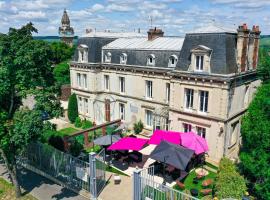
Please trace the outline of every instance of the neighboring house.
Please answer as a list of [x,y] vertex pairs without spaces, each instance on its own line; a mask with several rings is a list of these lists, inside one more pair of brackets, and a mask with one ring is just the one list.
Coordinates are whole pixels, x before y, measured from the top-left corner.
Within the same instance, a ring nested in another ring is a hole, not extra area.
[[213,32],[208,31],[204,32],[186,34],[185,38],[177,37],[164,37],[162,30],[156,28],[148,30],[148,37],[130,37],[126,35],[116,39],[114,35],[107,34],[100,37],[92,34],[78,39],[78,49],[75,54],[74,59],[70,64],[70,68],[72,92],[76,93],[78,98],[78,106],[80,115],[96,122],[100,123],[120,118],[130,124],[141,119],[145,126],[144,134],[151,134],[154,129],[167,129],[184,132],[193,131],[206,138],[209,145],[209,160],[219,161],[222,156],[237,157],[240,141],[240,129],[241,117],[246,110],[260,82],[257,78],[256,73],[260,32],[258,25],[250,31],[245,24],[236,31],[224,31],[224,29],[218,29]]

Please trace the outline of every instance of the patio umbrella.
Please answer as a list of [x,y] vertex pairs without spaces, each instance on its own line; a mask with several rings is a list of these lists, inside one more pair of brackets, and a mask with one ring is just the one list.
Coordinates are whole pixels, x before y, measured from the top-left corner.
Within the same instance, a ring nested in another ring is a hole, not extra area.
[[93,141],[95,145],[106,146],[111,145],[111,144],[116,142],[122,138],[118,135],[105,135],[107,136],[103,136],[98,138]]
[[126,138],[122,138],[118,141],[112,144],[108,149],[109,150],[129,150],[138,151],[142,149],[148,141],[148,139],[137,138],[129,137],[124,137]]
[[174,144],[178,144],[179,145],[181,141],[181,139],[180,132],[169,131],[161,130],[155,130],[149,141],[149,144],[153,144],[156,145],[160,144],[161,141],[164,140]]
[[185,133],[181,133],[181,145],[189,149],[190,149],[194,150],[196,155],[203,153],[207,151],[208,151],[208,146],[206,140],[202,137],[193,132],[189,132]]
[[161,141],[161,142],[154,150],[150,155],[150,158],[173,166],[178,169],[185,170],[187,165],[191,158],[194,153],[194,151],[180,146],[180,145],[173,144],[169,142],[165,141]]

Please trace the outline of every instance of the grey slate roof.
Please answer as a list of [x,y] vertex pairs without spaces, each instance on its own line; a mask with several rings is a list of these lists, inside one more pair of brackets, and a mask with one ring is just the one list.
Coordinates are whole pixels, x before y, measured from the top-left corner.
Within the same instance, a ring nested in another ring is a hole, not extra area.
[[[102,47],[111,42],[115,40],[117,38],[109,38],[91,37],[82,37],[78,39],[78,46],[82,44],[83,45],[87,45],[88,47],[88,62],[93,63],[100,63],[102,58],[101,54],[102,50],[101,52]],[[78,50],[76,50],[73,59],[73,61],[77,61],[78,59]]]
[[127,63],[125,64],[129,65],[146,66],[147,62],[147,59],[150,54],[154,54],[155,56],[155,66],[152,67],[158,67],[167,68],[168,66],[169,58],[171,55],[175,55],[179,57],[180,53],[180,51],[157,50],[142,50],[124,49],[115,49],[111,50],[103,50],[105,56],[106,52],[110,52],[112,56],[111,57],[111,63],[120,64],[120,57],[122,53],[126,53],[127,55]]
[[233,33],[197,33],[193,34],[186,34],[185,40],[180,54],[179,60],[177,64],[176,69],[183,71],[187,71],[189,66],[191,62],[191,50],[195,48],[200,45],[203,45],[211,49],[212,49],[211,59],[210,61],[211,73],[222,74],[226,74],[235,73],[237,68],[236,56],[237,40],[237,35]]

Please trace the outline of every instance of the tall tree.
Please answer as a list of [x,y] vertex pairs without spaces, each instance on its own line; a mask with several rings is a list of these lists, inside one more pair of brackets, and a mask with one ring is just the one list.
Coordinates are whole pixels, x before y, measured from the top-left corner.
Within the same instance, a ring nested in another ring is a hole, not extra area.
[[[56,95],[58,90],[54,85],[54,79],[51,66],[52,62],[51,60],[52,54],[51,48],[48,43],[43,41],[33,40],[32,33],[37,31],[31,22],[19,29],[10,28],[9,32],[0,36],[0,152],[10,175],[13,183],[16,187],[16,194],[18,198],[21,194],[20,187],[17,180],[17,170],[16,157],[20,156],[25,149],[27,144],[38,139],[44,128],[44,124],[41,118],[41,113],[45,111],[52,116],[58,116],[61,114],[60,103]],[[28,95],[35,95],[36,104],[33,110],[22,109],[22,99]]]
[[79,115],[78,114],[78,107],[77,98],[75,93],[74,93],[69,97],[68,108],[68,117],[71,122],[74,123],[76,119]]

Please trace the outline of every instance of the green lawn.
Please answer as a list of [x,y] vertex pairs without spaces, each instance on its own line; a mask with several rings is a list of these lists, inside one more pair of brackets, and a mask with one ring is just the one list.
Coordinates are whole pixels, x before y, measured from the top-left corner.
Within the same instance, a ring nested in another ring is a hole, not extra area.
[[67,127],[69,128],[65,128],[57,131],[59,135],[60,136],[64,136],[71,135],[79,131],[80,130],[72,127]]
[[108,164],[106,167],[106,171],[116,174],[123,175],[124,176],[128,176],[128,175],[122,172],[114,167],[110,167]]
[[[200,180],[199,180],[198,184],[194,184],[193,181],[193,180],[196,176],[195,170],[194,170],[185,178],[184,182],[186,191],[187,190],[193,189],[193,188],[198,190],[199,192],[201,189],[205,189],[202,186],[203,179],[204,180],[208,179],[212,179],[214,180],[217,174],[210,171],[209,170],[209,174],[204,178]],[[173,188],[180,191],[184,191],[180,189],[178,185],[175,185]],[[199,193],[199,197],[202,197],[204,196],[201,196]],[[208,188],[210,188],[209,186]]]
[[[3,200],[11,200],[16,199],[15,192],[13,185],[8,182],[2,178],[0,178],[0,199]],[[21,200],[38,200],[32,196],[28,194],[24,194],[20,199]]]

